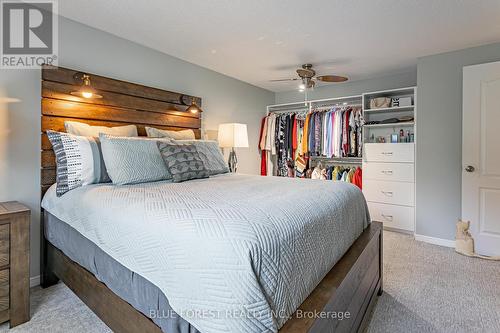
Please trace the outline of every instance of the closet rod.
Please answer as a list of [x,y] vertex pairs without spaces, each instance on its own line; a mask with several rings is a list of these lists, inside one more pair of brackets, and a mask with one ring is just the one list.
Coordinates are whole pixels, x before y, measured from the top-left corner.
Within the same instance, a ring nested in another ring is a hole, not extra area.
[[313,100],[309,100],[298,102],[286,103],[271,105],[266,106],[268,113],[272,111],[271,109],[289,108],[295,107],[302,108],[306,108],[312,106],[312,104],[317,103],[334,102],[332,106],[335,106],[335,104],[339,104],[343,102],[349,102],[354,103],[352,102],[360,103],[362,100],[362,95],[354,95],[352,96],[348,96],[332,98],[321,99]]
[[312,100],[308,100],[304,101],[287,103],[277,104],[266,106],[269,108],[273,107],[288,106],[292,105],[305,104],[323,102],[331,101],[352,100],[361,100],[362,96],[363,95],[353,95],[351,96],[340,97]]
[[362,164],[362,162],[340,161],[325,159],[318,159],[314,160],[311,160],[311,163],[315,165],[319,164],[326,165],[338,165],[357,166],[361,166]]
[[335,157],[317,156],[311,156],[309,157],[313,160],[326,160],[334,162],[345,162],[358,163],[362,163],[362,157]]
[[302,112],[306,113],[310,111],[324,109],[328,109],[336,107],[360,107],[363,105],[361,104],[341,104],[343,105],[335,104],[330,104],[328,105],[324,105],[307,107],[295,108],[287,108],[275,110],[268,110],[267,112],[268,116],[271,113],[287,113]]

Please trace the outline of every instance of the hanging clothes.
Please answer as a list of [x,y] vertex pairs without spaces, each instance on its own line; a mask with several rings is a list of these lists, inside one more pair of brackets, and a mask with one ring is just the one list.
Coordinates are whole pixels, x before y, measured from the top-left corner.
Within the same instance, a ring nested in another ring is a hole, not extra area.
[[[274,175],[286,177],[305,177],[312,157],[340,158],[345,157],[360,157],[362,153],[362,131],[363,119],[360,107],[342,106],[336,106],[329,108],[324,107],[307,111],[276,113],[272,112],[262,120],[259,147],[261,151],[261,175]],[[325,168],[326,178],[335,179],[337,174],[333,168]]]

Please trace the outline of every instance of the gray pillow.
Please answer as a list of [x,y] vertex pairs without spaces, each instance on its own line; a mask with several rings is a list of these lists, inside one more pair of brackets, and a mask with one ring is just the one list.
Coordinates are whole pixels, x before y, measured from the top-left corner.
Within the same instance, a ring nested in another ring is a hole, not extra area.
[[229,169],[219,146],[217,141],[205,140],[175,140],[176,143],[187,144],[191,144],[195,146],[199,154],[211,176],[219,174],[228,173]]
[[80,136],[64,133],[52,131],[47,131],[47,135],[52,145],[53,150],[56,157],[56,195],[60,196],[73,189],[90,184],[109,182],[110,180],[104,163],[98,138]]
[[164,161],[172,176],[173,182],[176,183],[194,179],[209,178],[209,173],[205,166],[203,161],[199,155],[195,146],[187,144],[176,144],[165,142],[158,142],[158,148]]
[[135,137],[116,137],[104,134],[100,134],[103,155],[107,170],[113,184],[118,185],[134,184],[158,181],[170,179],[171,175],[168,170],[157,147],[157,141],[162,139],[151,139]]

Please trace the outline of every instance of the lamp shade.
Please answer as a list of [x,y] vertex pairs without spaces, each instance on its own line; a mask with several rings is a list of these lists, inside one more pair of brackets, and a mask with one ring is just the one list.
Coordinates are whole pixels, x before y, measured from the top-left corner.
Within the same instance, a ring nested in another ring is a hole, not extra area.
[[248,142],[247,125],[238,123],[225,123],[225,124],[219,124],[218,137],[219,146],[223,148],[248,147]]

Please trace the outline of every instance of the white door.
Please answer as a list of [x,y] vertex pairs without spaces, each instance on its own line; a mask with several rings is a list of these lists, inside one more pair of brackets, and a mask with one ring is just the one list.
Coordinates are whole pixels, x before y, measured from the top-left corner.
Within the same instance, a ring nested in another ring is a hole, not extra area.
[[500,62],[463,67],[463,108],[462,185],[462,219],[471,221],[471,232],[475,240],[476,253],[485,255],[500,255]]

